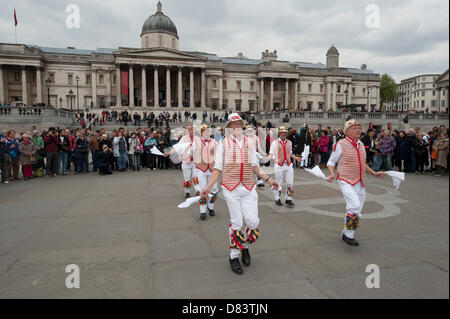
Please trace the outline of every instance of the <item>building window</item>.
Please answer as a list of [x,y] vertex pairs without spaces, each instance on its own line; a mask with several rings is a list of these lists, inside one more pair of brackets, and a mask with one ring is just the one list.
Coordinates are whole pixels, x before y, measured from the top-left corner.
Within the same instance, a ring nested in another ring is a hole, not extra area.
[[227,80],[223,80],[223,89],[226,90],[227,88]]
[[86,75],[86,85],[90,85],[91,83],[91,75]]
[[356,88],[353,87],[352,90],[352,95],[355,96],[356,94]]
[[363,95],[364,97],[366,93],[366,89],[364,88],[363,88]]
[[422,108],[425,107],[425,102],[423,99],[421,102],[421,106]]
[[21,77],[20,72],[15,72],[14,75],[14,80],[15,82],[19,82],[21,81]]
[[337,89],[337,93],[341,93],[341,85],[338,85]]
[[436,96],[436,92],[437,91],[433,90],[433,96]]
[[68,83],[69,85],[73,84],[73,74],[68,74]]
[[323,84],[320,84],[320,93],[323,93]]
[[312,110],[313,102],[307,102],[307,111],[311,111]]
[[213,88],[217,88],[217,80],[213,80]]
[[425,96],[425,91],[422,91],[422,96]]
[[250,83],[250,90],[254,90],[254,83],[252,80]]
[[308,92],[312,92],[312,84],[308,84]]
[[324,110],[324,103],[323,102],[319,102],[319,110]]
[[114,75],[113,78],[113,83],[115,86],[116,82],[116,75]]
[[256,103],[252,100],[250,100],[249,103],[249,110],[250,112],[254,112],[255,111],[254,107],[254,103]]
[[274,91],[278,91],[278,82],[276,81],[274,81]]
[[104,75],[99,75],[99,84],[103,84],[104,80]]

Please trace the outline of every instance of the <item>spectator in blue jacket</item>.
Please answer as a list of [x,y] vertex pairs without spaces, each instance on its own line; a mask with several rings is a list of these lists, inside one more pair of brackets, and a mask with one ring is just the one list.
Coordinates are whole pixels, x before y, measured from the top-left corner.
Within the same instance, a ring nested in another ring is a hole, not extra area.
[[8,167],[8,178],[10,181],[15,180],[20,180],[19,175],[20,162],[19,157],[19,143],[17,139],[15,137],[16,133],[13,129],[7,133],[8,135],[7,143],[9,154],[11,161]]
[[1,182],[7,184],[8,182],[8,178],[7,174],[9,162],[10,161],[8,145],[7,144],[7,137],[2,134],[4,133],[1,133],[0,140],[0,162],[1,178]]

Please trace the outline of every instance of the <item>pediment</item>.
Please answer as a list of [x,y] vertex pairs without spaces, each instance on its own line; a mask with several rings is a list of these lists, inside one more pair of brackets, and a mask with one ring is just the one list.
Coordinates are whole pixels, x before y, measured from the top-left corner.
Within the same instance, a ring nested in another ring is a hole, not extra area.
[[123,56],[141,58],[146,58],[144,57],[153,58],[169,58],[173,59],[194,60],[199,60],[203,61],[207,59],[206,58],[192,54],[185,53],[180,51],[162,48],[148,49],[125,49],[119,48],[119,50],[115,52],[116,55]]

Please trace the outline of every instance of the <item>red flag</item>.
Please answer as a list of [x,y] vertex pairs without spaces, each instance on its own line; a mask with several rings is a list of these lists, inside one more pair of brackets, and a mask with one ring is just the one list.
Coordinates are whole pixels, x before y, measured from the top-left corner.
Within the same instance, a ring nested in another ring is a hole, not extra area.
[[18,24],[17,18],[16,15],[16,10],[14,7],[14,18],[15,26],[19,25]]
[[121,74],[121,79],[122,87],[121,89],[122,95],[127,95],[129,94],[128,89],[128,71],[122,71]]

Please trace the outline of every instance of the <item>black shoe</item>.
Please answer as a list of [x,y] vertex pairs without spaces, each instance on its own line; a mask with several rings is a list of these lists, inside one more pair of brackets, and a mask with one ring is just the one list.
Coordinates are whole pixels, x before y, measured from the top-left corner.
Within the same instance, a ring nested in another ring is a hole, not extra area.
[[239,259],[237,257],[233,259],[229,258],[230,263],[232,271],[240,275],[243,274],[243,270],[240,264]]
[[265,187],[265,185],[263,184],[258,184],[257,187]]
[[294,202],[293,204],[292,200],[287,200],[286,199],[285,204],[292,207],[293,205],[294,207]]
[[275,204],[279,206],[283,206],[283,205],[280,199],[277,201],[275,201]]
[[212,209],[210,209],[208,208],[209,215],[211,216],[215,216],[215,211]]
[[190,193],[186,193],[185,196],[185,198],[190,198]]
[[342,237],[343,240],[348,244],[352,246],[357,246],[360,244],[354,239],[349,238],[343,234]]
[[206,212],[205,214],[201,214],[200,216],[201,220],[206,220]]
[[244,265],[245,266],[249,266],[251,262],[251,259],[248,248],[242,250],[242,261]]

